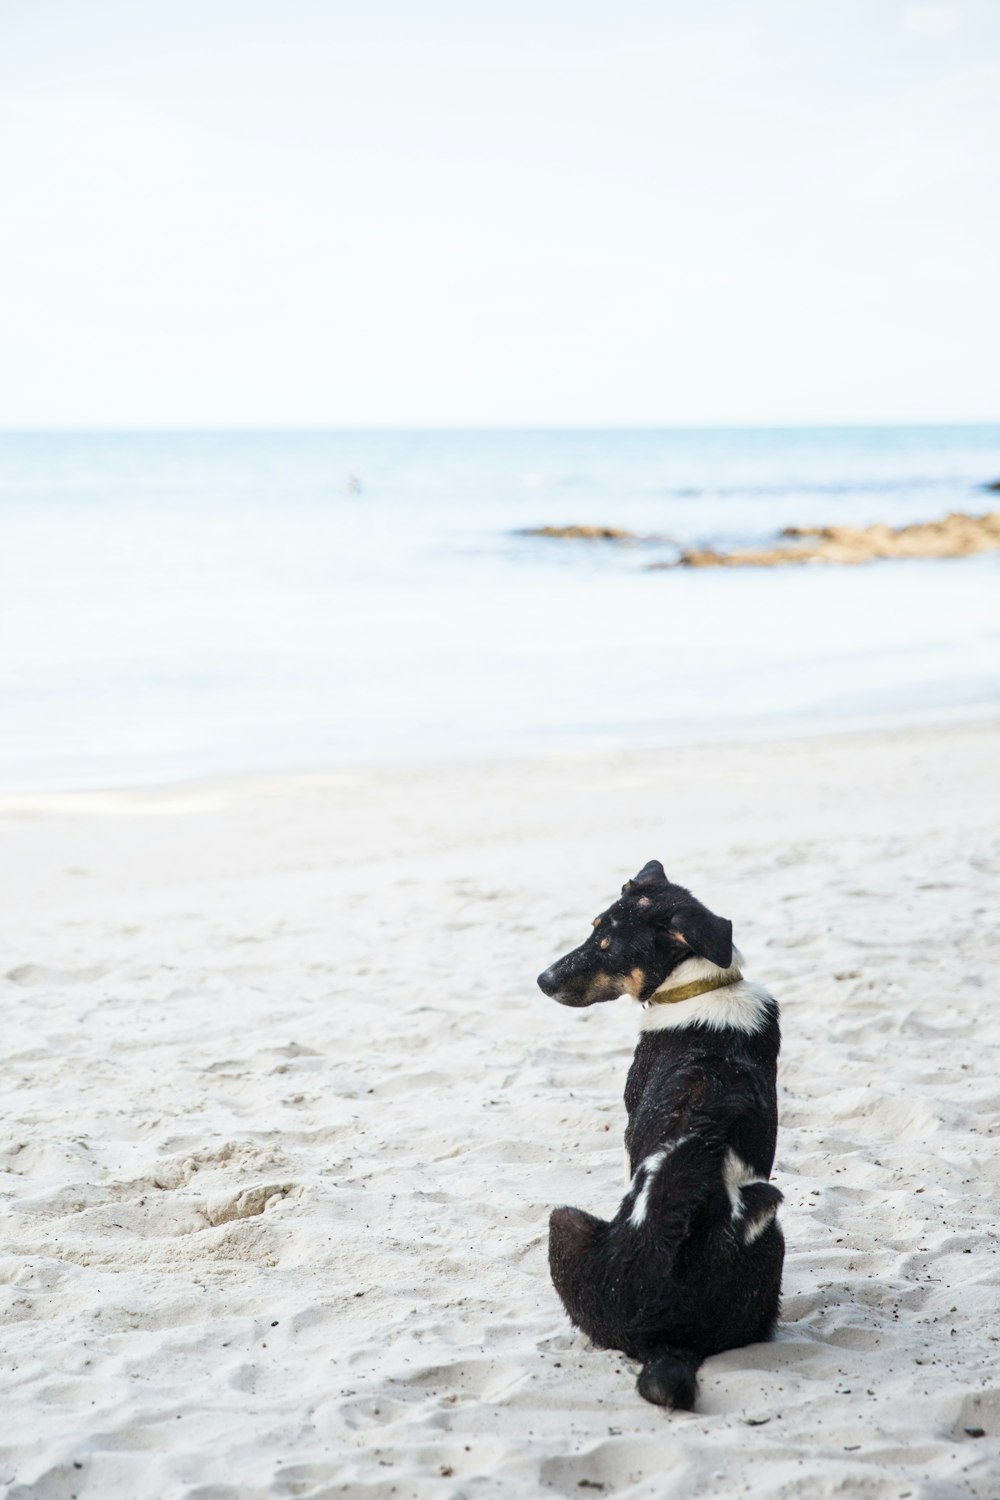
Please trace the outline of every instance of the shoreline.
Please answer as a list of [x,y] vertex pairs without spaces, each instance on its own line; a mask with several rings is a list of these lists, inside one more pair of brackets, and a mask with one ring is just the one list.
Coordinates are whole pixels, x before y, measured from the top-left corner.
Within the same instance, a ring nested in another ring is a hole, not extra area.
[[649,737],[577,733],[563,741],[551,733],[549,747],[523,742],[518,748],[452,756],[433,754],[336,761],[319,759],[306,764],[205,771],[180,769],[173,775],[141,775],[114,780],[98,775],[70,780],[0,782],[0,815],[22,804],[41,806],[74,799],[84,802],[129,795],[156,798],[172,794],[182,797],[232,785],[277,786],[298,782],[350,780],[417,773],[456,773],[465,768],[564,761],[571,763],[608,758],[664,754],[684,750],[737,748],[746,745],[812,743],[821,740],[943,731],[1000,722],[1000,702],[993,698],[930,709],[901,709],[880,714],[832,714],[826,718],[791,714],[750,721],[678,729],[674,736],[651,730]]

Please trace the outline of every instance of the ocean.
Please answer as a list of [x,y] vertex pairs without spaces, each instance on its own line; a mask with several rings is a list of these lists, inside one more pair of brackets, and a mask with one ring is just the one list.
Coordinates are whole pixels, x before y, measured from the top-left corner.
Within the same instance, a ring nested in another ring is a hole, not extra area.
[[[999,554],[964,560],[767,570],[649,570],[687,544],[762,544],[787,525],[916,521],[1000,505],[983,485],[1000,477],[1000,426],[978,427],[428,432],[32,433],[0,435],[0,787],[18,789],[150,784],[218,774],[596,750],[802,733],[866,724],[898,724],[995,709],[1000,681]],[[612,524],[656,539],[629,546],[522,536],[522,529],[547,524]]]

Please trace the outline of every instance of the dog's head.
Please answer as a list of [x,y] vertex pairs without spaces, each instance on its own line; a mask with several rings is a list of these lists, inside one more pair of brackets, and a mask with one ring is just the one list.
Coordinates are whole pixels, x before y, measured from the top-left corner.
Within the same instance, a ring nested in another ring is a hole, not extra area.
[[620,898],[594,920],[592,933],[583,944],[549,966],[537,979],[542,992],[566,1006],[583,1007],[627,994],[645,1001],[683,961],[698,956],[725,970],[733,962],[732,923],[712,913],[684,888],[670,882],[660,862],[653,860],[623,886]]

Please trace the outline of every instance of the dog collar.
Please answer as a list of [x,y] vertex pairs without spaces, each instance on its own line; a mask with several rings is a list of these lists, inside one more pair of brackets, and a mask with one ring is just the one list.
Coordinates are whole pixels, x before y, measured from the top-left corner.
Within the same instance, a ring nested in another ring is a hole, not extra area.
[[742,974],[730,977],[712,978],[693,982],[671,989],[654,992],[643,1004],[644,1008],[657,1004],[673,1004],[742,982]]

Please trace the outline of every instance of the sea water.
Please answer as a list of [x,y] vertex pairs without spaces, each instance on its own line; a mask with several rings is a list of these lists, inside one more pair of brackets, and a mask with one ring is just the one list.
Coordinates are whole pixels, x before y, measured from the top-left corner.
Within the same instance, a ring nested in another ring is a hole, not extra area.
[[[0,785],[10,788],[131,784],[233,772],[596,749],[787,733],[978,712],[996,704],[1000,667],[999,554],[960,560],[733,570],[650,569],[688,545],[739,546],[769,543],[785,525],[906,523],[1000,505],[983,485],[1000,477],[1000,427],[743,430],[71,434],[0,434]],[[632,545],[526,537],[525,528],[571,523],[619,526],[644,538]]]

